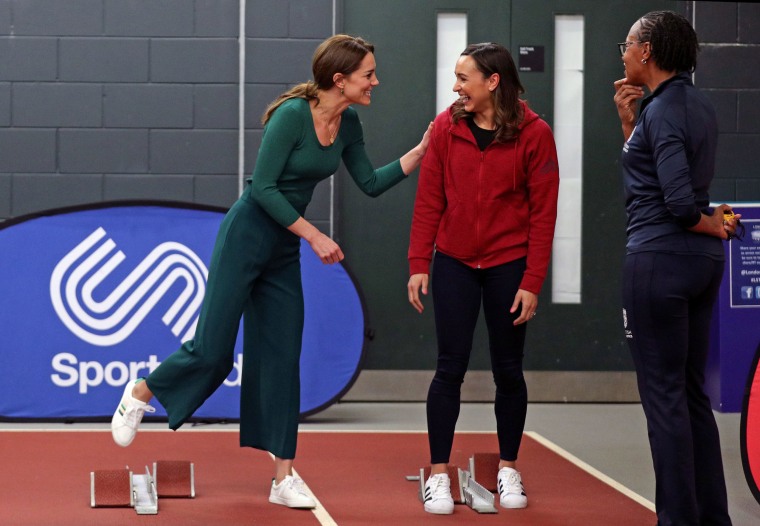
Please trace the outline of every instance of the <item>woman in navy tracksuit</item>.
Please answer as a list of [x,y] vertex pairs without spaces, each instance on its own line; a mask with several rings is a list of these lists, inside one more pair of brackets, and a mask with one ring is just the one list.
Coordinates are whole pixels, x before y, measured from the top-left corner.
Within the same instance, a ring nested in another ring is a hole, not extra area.
[[[635,23],[620,48],[626,76],[615,83],[615,98],[625,138],[621,159],[627,214],[627,248],[623,284],[623,318],[625,334],[636,368],[639,392],[647,421],[656,480],[656,508],[659,526],[730,525],[718,432],[709,400],[703,389],[711,314],[723,274],[724,254],[721,239],[730,239],[735,228],[734,219],[723,220],[727,204],[710,209],[708,190],[714,174],[717,133],[716,113],[705,96],[694,87],[689,74],[694,71],[699,48],[696,34],[686,19],[673,12],[659,11],[646,14]],[[636,101],[643,97],[643,85],[652,92],[642,103],[638,120],[635,115]]]

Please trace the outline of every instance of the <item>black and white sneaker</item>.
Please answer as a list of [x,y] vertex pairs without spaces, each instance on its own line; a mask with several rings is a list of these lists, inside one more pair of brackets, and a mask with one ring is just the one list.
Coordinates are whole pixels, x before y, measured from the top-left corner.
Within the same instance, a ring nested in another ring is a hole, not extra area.
[[454,502],[451,494],[450,483],[450,479],[448,474],[444,473],[429,476],[425,484],[425,489],[423,498],[425,511],[434,514],[452,514],[454,510]]
[[525,508],[527,505],[527,497],[522,482],[520,473],[514,468],[504,467],[499,470],[497,477],[497,486],[500,498],[500,505],[504,508]]

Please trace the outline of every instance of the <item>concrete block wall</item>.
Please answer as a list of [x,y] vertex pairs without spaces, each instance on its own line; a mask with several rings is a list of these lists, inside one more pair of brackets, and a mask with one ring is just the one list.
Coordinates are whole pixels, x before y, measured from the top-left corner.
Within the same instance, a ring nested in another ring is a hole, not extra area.
[[760,171],[756,158],[760,148],[760,70],[757,66],[760,62],[760,4],[752,2],[700,2],[686,2],[701,43],[702,50],[698,58],[698,65],[695,75],[695,82],[710,98],[718,111],[720,133],[716,174],[711,195],[714,201],[760,201]]
[[[167,199],[227,207],[237,198],[238,56],[239,0],[0,0],[0,220],[55,207],[118,199]],[[754,65],[760,62],[760,4],[749,2],[699,2],[681,2],[696,26],[703,47],[695,80],[719,109],[721,132],[717,173],[712,198],[722,201],[760,201],[760,180],[753,153],[760,150],[760,72]],[[260,116],[267,104],[290,85],[310,78],[310,56],[318,43],[333,32],[333,0],[248,0],[246,13],[245,174],[252,172],[261,138]],[[316,191],[308,218],[324,230],[329,230],[331,190],[324,182]]]
[[[239,0],[0,0],[0,219],[66,206],[122,199],[161,199],[228,207],[238,196],[238,72]],[[245,175],[251,175],[262,133],[260,117],[267,104],[288,87],[311,77],[311,56],[317,44],[332,33],[332,0],[248,0],[246,6]],[[328,229],[330,195],[328,185],[320,186],[309,216],[321,228]]]

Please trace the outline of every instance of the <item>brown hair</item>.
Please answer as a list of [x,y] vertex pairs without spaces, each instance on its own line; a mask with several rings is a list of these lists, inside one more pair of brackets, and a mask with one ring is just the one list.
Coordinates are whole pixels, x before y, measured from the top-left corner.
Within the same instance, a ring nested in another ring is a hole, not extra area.
[[[520,81],[514,61],[508,50],[500,44],[490,42],[469,45],[460,56],[470,56],[475,62],[477,68],[486,78],[495,73],[499,75],[500,81],[496,89],[491,92],[494,106],[495,140],[499,142],[504,142],[518,135],[518,127],[524,117],[524,112],[519,97],[525,91]],[[452,118],[455,124],[459,119],[472,115],[464,109],[464,104],[460,101],[456,101],[453,106]]]
[[285,101],[294,98],[303,98],[307,100],[318,100],[318,91],[330,89],[334,83],[333,78],[336,73],[340,73],[346,76],[357,70],[365,56],[369,53],[374,53],[374,46],[361,38],[343,34],[338,34],[327,39],[320,44],[315,51],[312,60],[312,72],[314,80],[299,84],[283,93],[268,106],[262,118],[262,124],[266,124],[275,110]]

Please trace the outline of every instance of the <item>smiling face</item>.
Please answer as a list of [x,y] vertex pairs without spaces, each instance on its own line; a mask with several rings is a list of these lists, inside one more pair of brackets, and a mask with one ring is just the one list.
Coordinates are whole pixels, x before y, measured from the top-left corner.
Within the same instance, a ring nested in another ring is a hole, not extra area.
[[482,72],[478,69],[475,61],[470,55],[464,55],[459,57],[455,69],[456,80],[453,89],[459,96],[461,101],[464,105],[464,109],[469,112],[480,114],[492,112],[494,107],[492,91],[498,83],[498,76],[485,77]]
[[376,75],[376,63],[373,53],[367,53],[361,62],[357,70],[349,75],[344,77],[342,87],[344,96],[353,104],[359,104],[367,106],[371,103],[371,90],[380,83]]

